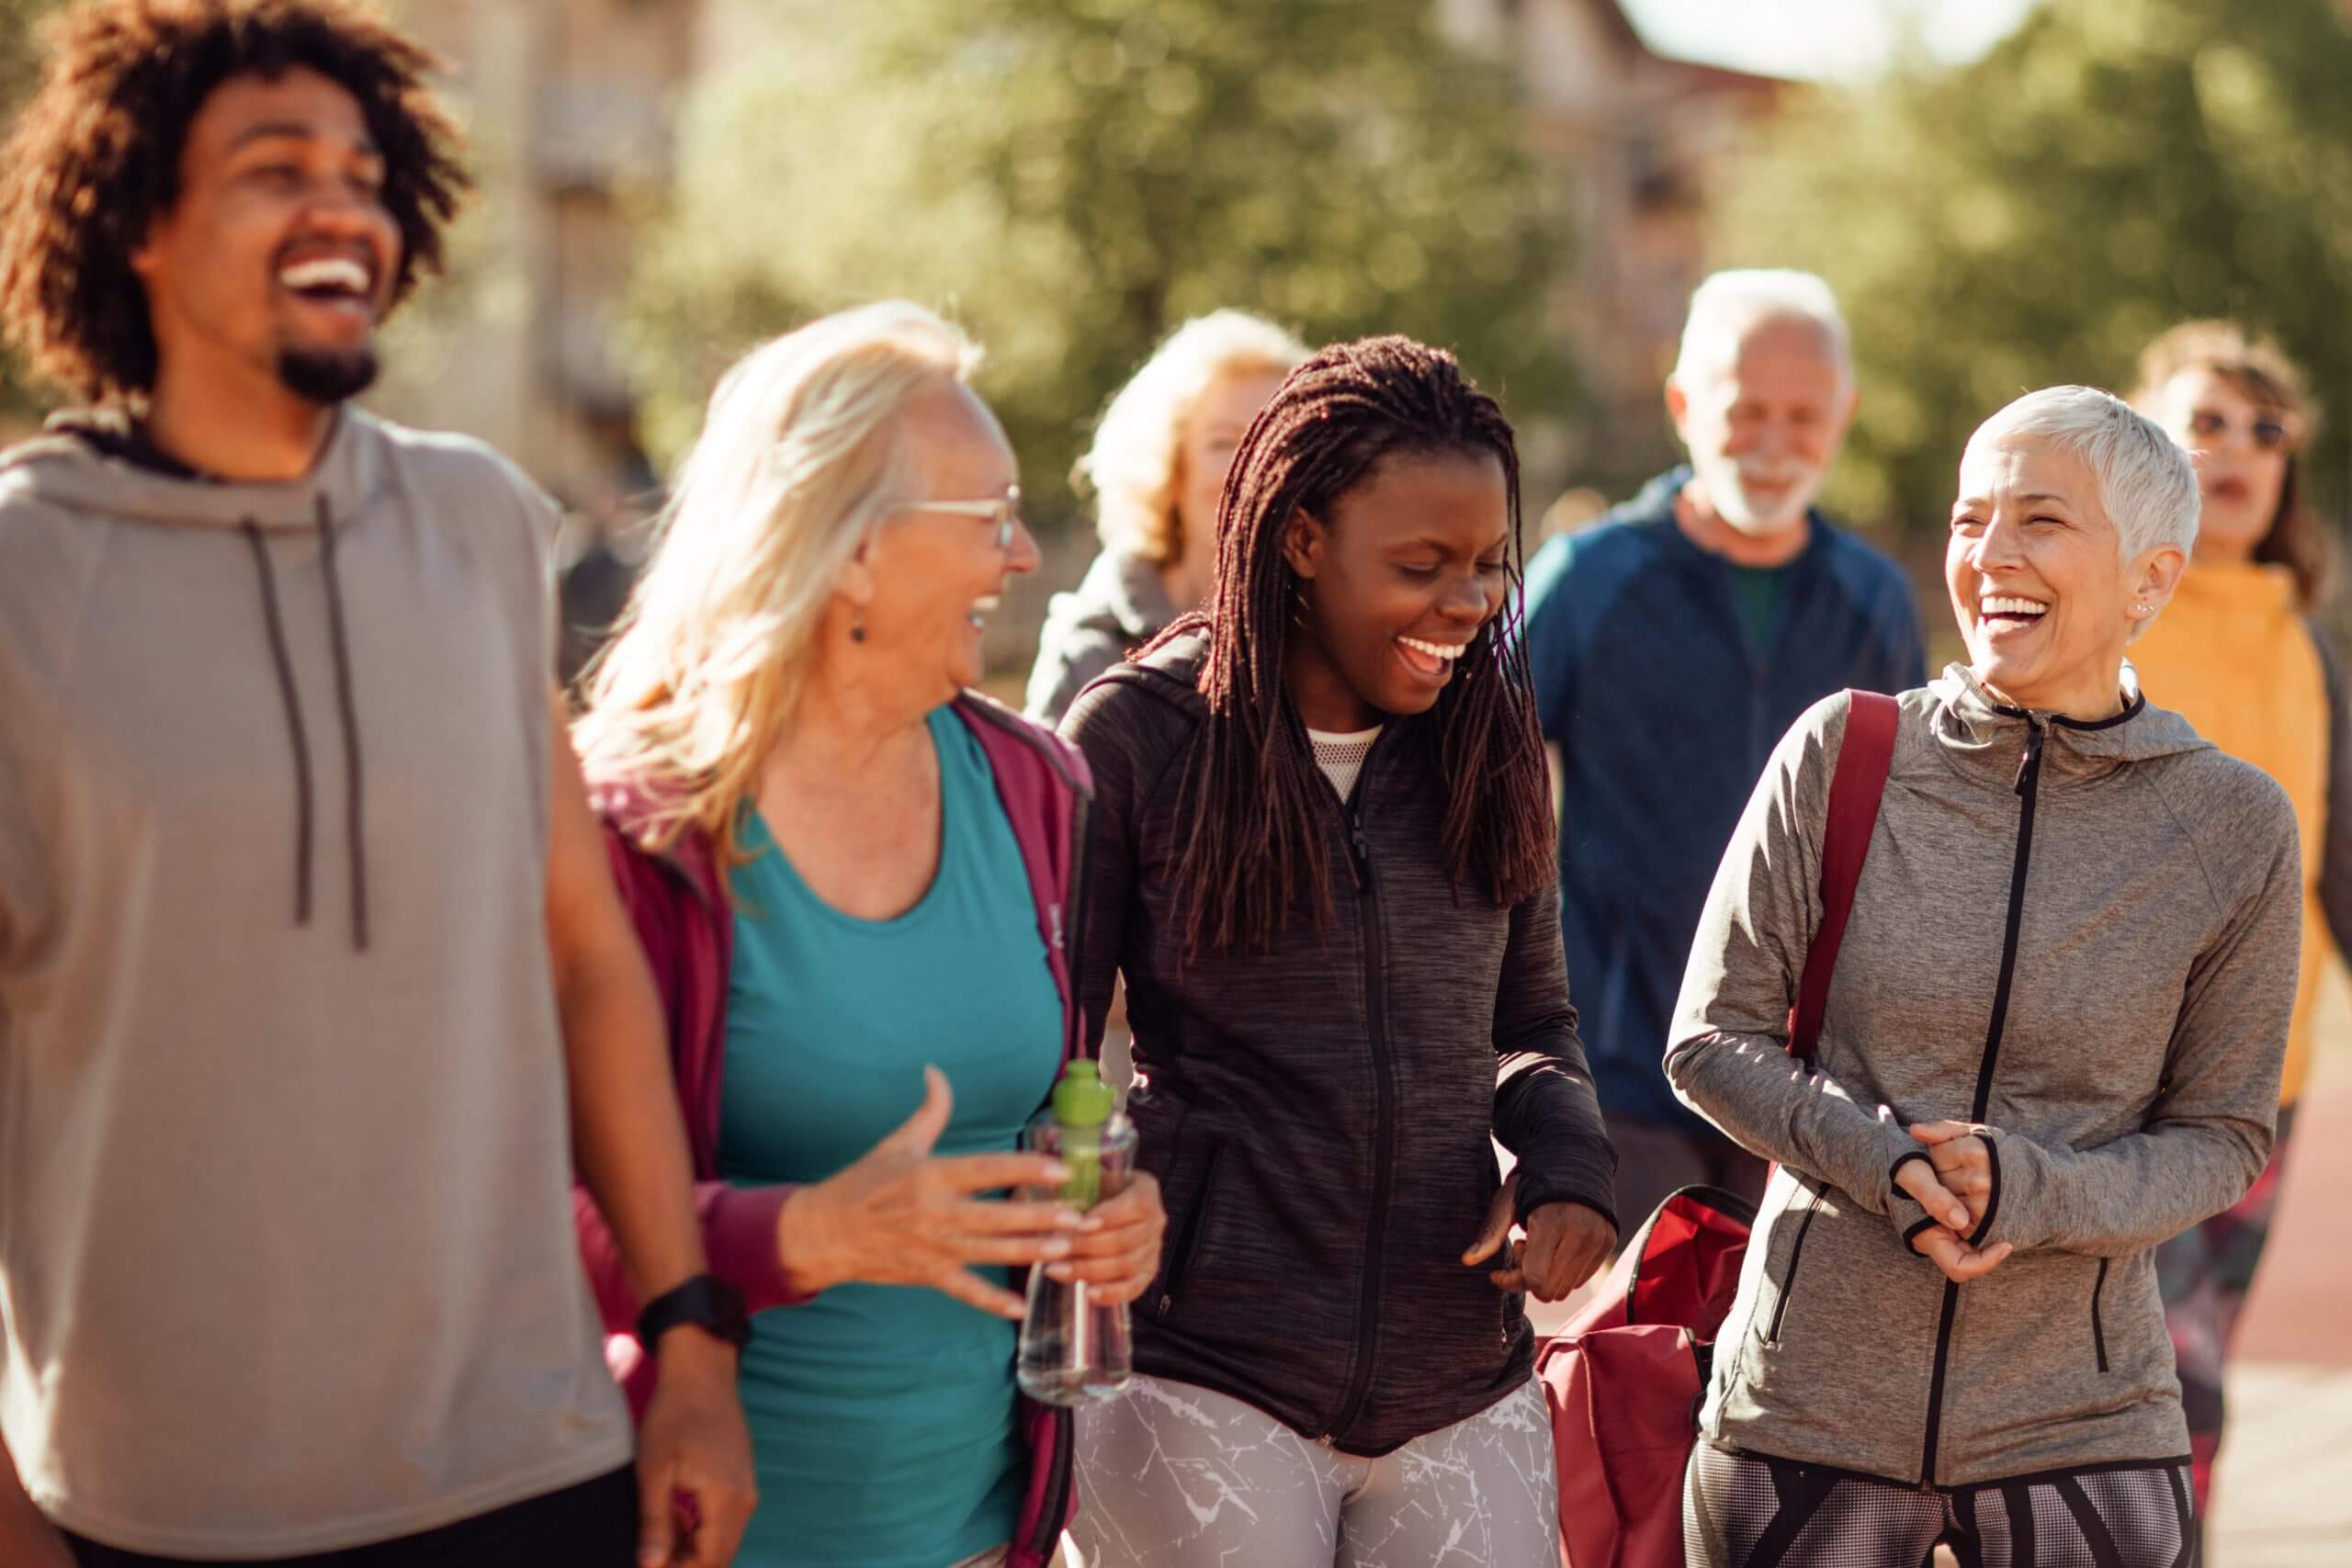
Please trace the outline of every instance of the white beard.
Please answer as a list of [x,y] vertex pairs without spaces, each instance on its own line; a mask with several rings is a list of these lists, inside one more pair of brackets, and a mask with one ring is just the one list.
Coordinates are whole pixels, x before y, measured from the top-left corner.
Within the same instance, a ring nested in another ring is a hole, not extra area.
[[1701,462],[1694,458],[1694,467],[1713,510],[1729,525],[1749,536],[1767,536],[1787,531],[1804,520],[1826,477],[1824,471],[1804,465],[1787,465],[1775,469],[1757,468],[1755,477],[1765,481],[1794,479],[1795,489],[1774,504],[1771,513],[1765,513],[1761,503],[1751,500],[1747,488],[1748,466],[1724,460]]

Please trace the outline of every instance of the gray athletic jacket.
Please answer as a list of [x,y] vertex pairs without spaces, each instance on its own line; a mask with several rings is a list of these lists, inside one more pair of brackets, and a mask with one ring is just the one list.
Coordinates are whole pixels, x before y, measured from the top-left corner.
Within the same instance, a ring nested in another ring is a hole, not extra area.
[[1158,564],[1141,557],[1104,551],[1095,558],[1076,591],[1053,595],[1041,633],[1040,648],[1027,684],[1025,713],[1046,726],[1057,726],[1085,686],[1156,637],[1180,614],[1168,593]]
[[[1702,1432],[1717,1444],[1918,1484],[1962,1485],[2103,1463],[2186,1457],[2188,1446],[2152,1249],[2241,1197],[2267,1160],[2297,967],[2301,897],[2296,824],[2283,790],[2136,694],[2118,718],[2093,725],[1999,706],[1957,665],[1928,687],[1905,694],[1893,765],[1831,990],[1815,1072],[1784,1056],[1788,1013],[1819,915],[1820,842],[1849,701],[1842,693],[1814,706],[1782,741],[1749,804],[1714,881],[1678,1007],[1665,1066],[1681,1099],[1747,1147],[1779,1162],[1716,1351]],[[1921,1155],[1907,1125],[1948,1117],[1995,1128],[1996,1189],[1978,1238],[2017,1249],[1988,1277],[1954,1286],[1906,1240],[1928,1221],[1892,1179],[1897,1164]]]

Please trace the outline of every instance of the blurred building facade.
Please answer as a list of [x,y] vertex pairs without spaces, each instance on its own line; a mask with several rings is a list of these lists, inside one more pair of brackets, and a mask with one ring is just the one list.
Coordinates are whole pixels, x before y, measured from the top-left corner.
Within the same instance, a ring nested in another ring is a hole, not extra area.
[[[821,23],[822,8],[797,0],[403,0],[402,18],[454,64],[449,89],[467,112],[485,186],[443,301],[436,301],[438,341],[398,344],[383,401],[395,415],[475,433],[513,455],[571,507],[604,513],[643,491],[651,479],[638,448],[616,322],[631,257],[632,214],[670,178],[677,98],[706,62],[730,57],[768,27]],[[1589,380],[1585,416],[1531,431],[1530,474],[1622,489],[1671,451],[1659,398],[1689,292],[1703,272],[1707,200],[1747,128],[1774,107],[1788,83],[1663,58],[1645,43],[1615,0],[1430,0],[1450,36],[1517,62],[1528,98],[1531,141],[1566,185],[1580,243],[1555,310]]]
[[474,433],[514,457],[570,506],[593,514],[625,510],[652,481],[635,438],[633,401],[617,335],[636,212],[672,177],[673,107],[710,48],[707,0],[402,0],[401,19],[452,65],[446,89],[466,117],[481,190],[460,231],[451,276],[409,340],[394,339],[383,403],[394,415]]
[[1674,451],[1660,391],[1676,353],[1689,294],[1706,272],[1706,222],[1711,198],[1729,172],[1742,140],[1795,88],[1789,82],[1670,59],[1651,50],[1615,0],[1436,0],[1442,26],[1456,40],[1515,62],[1527,97],[1532,142],[1566,188],[1580,245],[1559,301],[1560,321],[1586,379],[1590,406],[1565,434],[1565,450],[1532,453],[1531,474],[1548,468],[1617,493],[1663,465]]

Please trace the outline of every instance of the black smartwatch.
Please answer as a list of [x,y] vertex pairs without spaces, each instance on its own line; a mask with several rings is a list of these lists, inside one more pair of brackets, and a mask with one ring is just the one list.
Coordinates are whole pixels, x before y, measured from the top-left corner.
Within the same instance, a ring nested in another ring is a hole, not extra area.
[[679,1325],[692,1325],[741,1350],[751,1339],[751,1325],[741,1292],[707,1273],[694,1276],[644,1306],[636,1322],[634,1334],[648,1355],[655,1352],[662,1335]]

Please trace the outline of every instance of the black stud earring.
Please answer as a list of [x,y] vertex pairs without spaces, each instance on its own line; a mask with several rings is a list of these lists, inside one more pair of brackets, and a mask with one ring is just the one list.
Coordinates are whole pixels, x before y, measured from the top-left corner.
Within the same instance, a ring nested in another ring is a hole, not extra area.
[[861,644],[866,641],[867,634],[862,620],[854,620],[849,631],[850,637],[853,642]]

